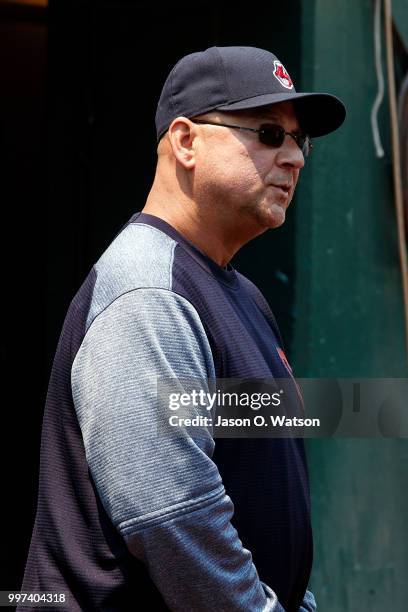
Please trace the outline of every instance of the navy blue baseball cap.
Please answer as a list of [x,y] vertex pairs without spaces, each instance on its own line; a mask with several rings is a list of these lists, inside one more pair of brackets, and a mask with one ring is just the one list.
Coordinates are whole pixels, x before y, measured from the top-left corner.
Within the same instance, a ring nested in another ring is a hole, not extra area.
[[180,59],[171,71],[164,84],[158,104],[156,115],[156,129],[158,142],[174,119],[179,116],[190,118],[214,110],[219,110],[224,112],[255,108],[285,101],[293,101],[300,125],[305,132],[311,137],[323,136],[337,129],[344,121],[347,112],[342,101],[334,95],[326,93],[297,93],[287,70],[274,54],[266,50],[254,47],[238,46],[218,47],[214,46],[204,51],[192,53]]

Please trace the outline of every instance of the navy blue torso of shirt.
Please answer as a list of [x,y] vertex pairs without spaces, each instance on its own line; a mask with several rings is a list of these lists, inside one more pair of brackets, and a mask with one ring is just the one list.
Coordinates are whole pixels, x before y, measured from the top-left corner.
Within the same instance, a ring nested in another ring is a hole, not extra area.
[[[145,565],[130,553],[109,512],[111,499],[101,501],[98,489],[90,475],[89,466],[99,473],[100,466],[84,448],[88,423],[80,423],[73,399],[72,378],[73,364],[84,342],[98,327],[92,321],[119,304],[118,297],[132,293],[133,258],[131,241],[121,252],[119,248],[93,267],[71,304],[64,323],[51,374],[43,423],[38,507],[23,585],[24,590],[67,591],[76,603],[75,610],[116,611],[134,609],[129,602],[150,601],[149,609],[167,609]],[[232,521],[245,548],[251,552],[260,579],[276,592],[280,602],[287,612],[297,612],[307,588],[312,562],[312,539],[308,475],[303,439],[291,438],[228,439],[216,438],[213,458],[235,510]],[[170,290],[193,307],[200,320],[210,347],[216,378],[285,378],[294,382],[283,352],[282,340],[274,317],[266,301],[255,285],[230,266],[221,268],[167,223],[152,215],[136,213],[111,243],[115,245],[123,229],[140,224],[165,235],[165,247],[172,250],[169,268]],[[104,282],[103,261],[108,261],[110,289]],[[142,259],[149,256],[149,244],[139,245]],[[160,259],[160,254],[155,253],[154,266]]]

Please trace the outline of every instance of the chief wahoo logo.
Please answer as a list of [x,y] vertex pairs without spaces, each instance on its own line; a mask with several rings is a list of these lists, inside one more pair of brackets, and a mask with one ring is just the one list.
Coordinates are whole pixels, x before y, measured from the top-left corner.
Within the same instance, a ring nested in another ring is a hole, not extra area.
[[288,73],[283,65],[280,61],[276,60],[275,59],[274,64],[275,68],[273,74],[277,79],[285,88],[289,89],[293,89],[293,83]]

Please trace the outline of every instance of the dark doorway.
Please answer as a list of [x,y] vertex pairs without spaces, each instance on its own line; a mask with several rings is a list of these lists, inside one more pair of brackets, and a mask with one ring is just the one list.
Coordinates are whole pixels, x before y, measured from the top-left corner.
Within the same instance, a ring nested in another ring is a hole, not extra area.
[[[2,12],[1,33],[13,28],[13,36],[0,36],[8,70],[2,73],[3,132],[12,168],[6,181],[14,197],[7,203],[5,229],[12,234],[14,249],[8,252],[7,287],[12,298],[8,305],[5,351],[7,433],[10,437],[6,459],[11,467],[5,483],[12,495],[5,505],[3,547],[3,588],[20,588],[35,511],[42,412],[50,368],[66,309],[90,268],[132,213],[142,208],[154,174],[155,158],[154,112],[164,79],[175,62],[184,54],[214,45],[251,45],[273,50],[286,64],[296,84],[300,73],[300,0],[259,5],[249,11],[248,5],[221,3],[216,7],[200,2],[182,2],[160,5],[150,2],[51,0],[47,12],[26,14],[26,19]],[[232,263],[258,285],[269,299],[290,350],[293,294],[293,212],[284,227],[260,238],[244,248]],[[15,514],[20,511],[18,529]],[[46,54],[47,26],[49,34]],[[48,55],[47,79],[45,68]]]

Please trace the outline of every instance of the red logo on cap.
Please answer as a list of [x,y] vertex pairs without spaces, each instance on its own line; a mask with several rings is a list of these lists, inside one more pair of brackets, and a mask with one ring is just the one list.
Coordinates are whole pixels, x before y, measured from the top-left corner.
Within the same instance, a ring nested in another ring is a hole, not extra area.
[[273,73],[274,75],[284,87],[288,89],[292,89],[293,87],[293,83],[288,73],[282,63],[275,59],[274,64],[275,68]]

